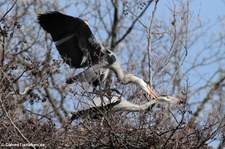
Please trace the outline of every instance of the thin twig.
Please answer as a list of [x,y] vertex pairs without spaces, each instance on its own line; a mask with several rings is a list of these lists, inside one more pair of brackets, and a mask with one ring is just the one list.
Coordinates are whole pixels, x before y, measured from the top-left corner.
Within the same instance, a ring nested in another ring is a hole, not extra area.
[[149,68],[149,78],[150,86],[152,89],[153,83],[153,77],[152,62],[151,56],[152,46],[152,31],[154,20],[155,13],[157,8],[157,4],[159,0],[156,0],[155,3],[154,10],[152,12],[152,20],[151,20],[149,28],[147,29],[148,37],[148,45],[147,49],[148,53],[148,60],[149,64],[148,62]]
[[141,14],[137,16],[137,17],[132,23],[123,36],[118,40],[116,40],[118,41],[114,44],[117,45],[122,41],[123,41],[123,40],[132,30],[135,24],[139,21],[141,21],[139,19],[142,15],[143,17],[143,15],[146,11],[150,5],[153,1],[154,0],[150,0],[146,7],[144,9],[141,13]]
[[15,2],[13,4],[9,9],[3,16],[0,21],[1,23],[9,12],[10,12],[17,2],[17,0],[15,0]]
[[[5,115],[16,130],[19,134],[27,143],[32,144],[30,142],[23,134],[13,121],[9,115],[7,111],[1,98],[0,96],[0,101],[3,112],[4,110]],[[35,149],[35,147],[31,145],[31,147]]]

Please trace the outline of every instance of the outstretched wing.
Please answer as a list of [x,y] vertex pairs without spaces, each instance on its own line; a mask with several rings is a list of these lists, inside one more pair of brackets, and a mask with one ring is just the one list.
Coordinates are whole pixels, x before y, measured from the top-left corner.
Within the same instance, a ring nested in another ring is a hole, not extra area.
[[57,49],[64,60],[70,65],[76,68],[80,68],[99,63],[99,62],[101,58],[104,54],[105,49],[103,47],[95,38],[86,22],[79,18],[75,18],[58,12],[49,12],[51,13],[41,14],[38,17],[39,24],[43,27],[43,29],[50,33],[56,45]]

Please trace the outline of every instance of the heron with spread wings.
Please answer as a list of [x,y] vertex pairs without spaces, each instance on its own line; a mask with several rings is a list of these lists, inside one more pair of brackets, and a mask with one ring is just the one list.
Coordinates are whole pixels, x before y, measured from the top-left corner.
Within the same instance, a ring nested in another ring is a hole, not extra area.
[[77,75],[71,79],[67,80],[68,83],[70,83],[74,80],[82,81],[86,81],[90,82],[95,86],[99,85],[99,81],[100,82],[104,81],[107,77],[109,73],[109,69],[113,70],[117,77],[119,82],[122,84],[134,83],[139,86],[149,94],[155,99],[157,100],[157,96],[148,85],[147,83],[140,78],[131,74],[125,74],[122,69],[119,61],[116,55],[111,51],[102,46],[96,39],[90,29],[88,23],[81,19],[65,15],[59,12],[49,12],[51,13],[41,14],[38,17],[38,21],[42,28],[50,34],[54,42],[59,53],[66,62],[66,63],[75,68],[86,68],[86,70]]

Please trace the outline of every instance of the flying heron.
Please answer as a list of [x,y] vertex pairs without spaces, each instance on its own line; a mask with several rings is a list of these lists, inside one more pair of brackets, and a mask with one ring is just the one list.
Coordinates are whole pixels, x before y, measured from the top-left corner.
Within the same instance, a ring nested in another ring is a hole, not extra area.
[[79,18],[66,15],[55,11],[44,14],[38,15],[38,21],[42,28],[50,34],[54,42],[59,53],[66,62],[66,63],[75,68],[86,68],[86,70],[77,75],[71,79],[67,80],[68,83],[72,83],[72,80],[87,81],[92,83],[95,86],[99,85],[99,82],[104,81],[107,77],[109,73],[109,69],[113,70],[117,77],[119,82],[124,85],[132,82],[139,86],[149,94],[155,99],[158,100],[156,95],[147,83],[140,78],[131,74],[125,74],[122,69],[119,61],[115,53],[107,49],[100,44],[96,39],[90,29],[88,23],[83,20]]

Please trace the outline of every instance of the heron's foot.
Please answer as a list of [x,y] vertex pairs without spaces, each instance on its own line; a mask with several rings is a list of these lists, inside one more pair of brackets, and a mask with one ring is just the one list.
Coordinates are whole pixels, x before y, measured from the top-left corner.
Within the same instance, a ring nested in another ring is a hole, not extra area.
[[83,56],[82,60],[80,64],[82,66],[87,60],[87,56]]

